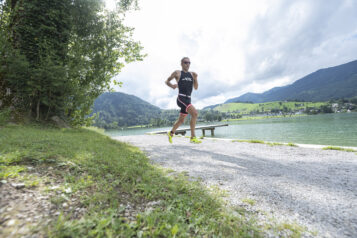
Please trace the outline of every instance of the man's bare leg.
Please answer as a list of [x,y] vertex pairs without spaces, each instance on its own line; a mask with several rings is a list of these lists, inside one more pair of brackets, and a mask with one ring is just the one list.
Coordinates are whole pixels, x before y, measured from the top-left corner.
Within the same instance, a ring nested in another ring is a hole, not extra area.
[[184,123],[185,117],[188,116],[184,114],[180,114],[178,119],[173,126],[172,130],[171,131],[172,133],[171,134],[173,135],[179,126]]
[[194,106],[192,104],[187,110],[187,111],[191,116],[190,126],[191,132],[191,139],[195,137],[196,137],[195,132],[195,127],[198,115],[198,113]]
[[186,114],[180,114],[179,118],[178,119],[175,123],[171,131],[167,133],[169,141],[172,144],[173,143],[172,138],[176,131],[179,126],[183,123],[184,123],[185,117],[188,115]]

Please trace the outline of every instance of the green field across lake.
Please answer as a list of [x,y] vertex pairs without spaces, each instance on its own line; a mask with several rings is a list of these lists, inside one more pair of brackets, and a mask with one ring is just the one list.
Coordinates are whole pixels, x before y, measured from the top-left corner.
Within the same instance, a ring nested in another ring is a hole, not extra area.
[[282,110],[285,108],[288,110],[298,110],[303,109],[309,107],[319,108],[320,106],[329,104],[326,102],[268,102],[264,103],[233,103],[223,104],[216,107],[213,109],[222,112],[234,112],[240,114],[249,114],[252,112],[269,112],[272,110]]

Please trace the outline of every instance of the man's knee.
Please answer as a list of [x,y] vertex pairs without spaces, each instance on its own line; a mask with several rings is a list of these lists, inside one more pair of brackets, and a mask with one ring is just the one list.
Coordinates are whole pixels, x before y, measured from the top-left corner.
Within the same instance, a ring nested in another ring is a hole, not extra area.
[[192,112],[191,116],[195,118],[199,117],[198,116],[198,112],[196,110]]
[[178,121],[180,124],[184,123],[185,118],[180,117],[178,120]]

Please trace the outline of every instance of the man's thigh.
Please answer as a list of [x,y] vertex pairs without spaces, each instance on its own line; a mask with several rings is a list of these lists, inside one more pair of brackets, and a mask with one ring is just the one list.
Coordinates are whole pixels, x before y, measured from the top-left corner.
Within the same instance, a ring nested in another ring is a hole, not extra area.
[[195,107],[191,104],[187,109],[187,111],[190,115],[197,114],[197,111]]

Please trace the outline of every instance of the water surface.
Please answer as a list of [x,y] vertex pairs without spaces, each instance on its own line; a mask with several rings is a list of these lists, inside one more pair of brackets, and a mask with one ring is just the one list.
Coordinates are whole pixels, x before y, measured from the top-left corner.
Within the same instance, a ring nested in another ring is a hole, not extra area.
[[[252,139],[277,142],[288,142],[306,144],[335,145],[338,146],[352,146],[357,147],[357,112],[352,113],[343,113],[323,114],[307,116],[263,119],[249,120],[244,120],[228,122],[229,127],[220,127],[215,129],[215,138],[221,138],[244,139]],[[172,127],[162,127],[160,128],[137,128],[121,130],[111,130],[105,132],[110,136],[133,135],[139,135],[154,131],[168,130]],[[196,131],[197,137],[202,135],[201,130]],[[210,131],[206,131],[206,136],[210,136]],[[209,123],[210,124],[223,124],[223,122],[218,123]],[[181,128],[188,128],[189,126],[185,125]],[[208,125],[202,123],[197,126],[204,125]],[[190,135],[189,131],[186,135]]]

